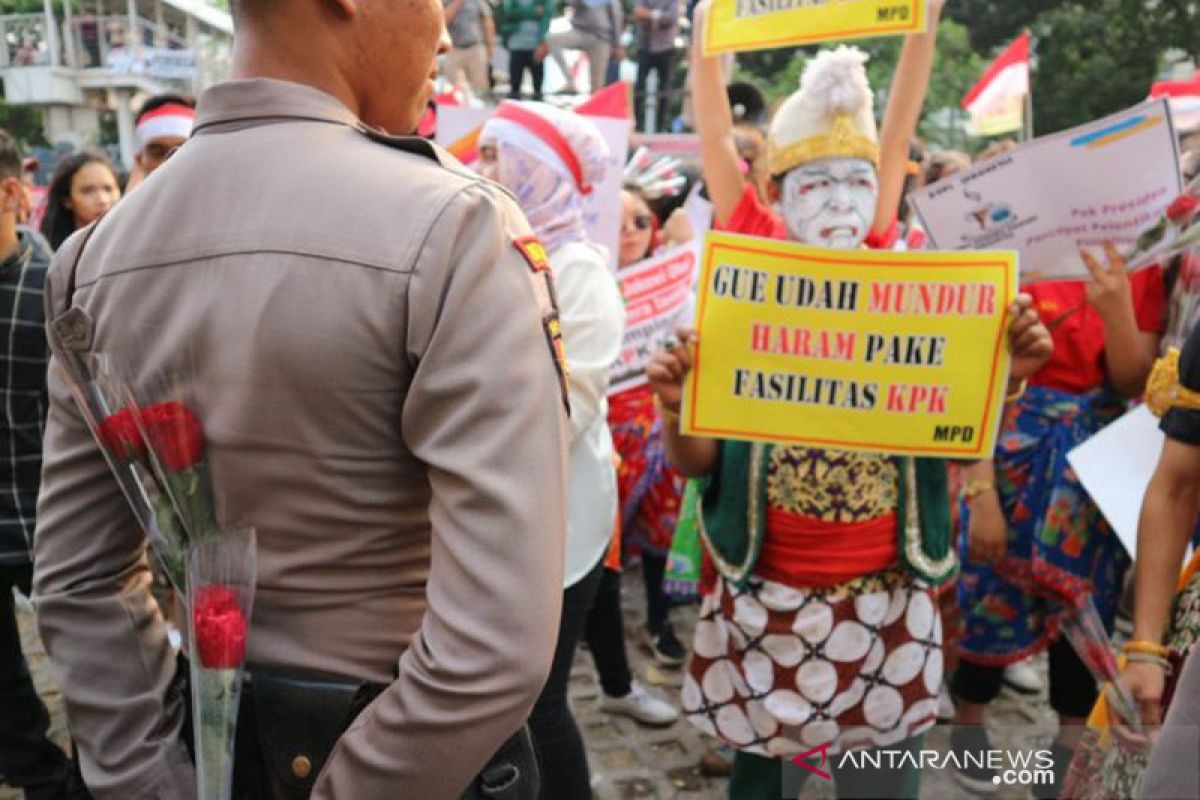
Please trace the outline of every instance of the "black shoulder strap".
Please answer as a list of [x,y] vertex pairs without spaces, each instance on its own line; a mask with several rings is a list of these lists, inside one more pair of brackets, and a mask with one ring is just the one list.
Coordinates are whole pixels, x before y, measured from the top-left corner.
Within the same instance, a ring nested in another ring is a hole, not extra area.
[[87,228],[86,228],[75,255],[71,260],[67,275],[66,294],[65,293],[67,309],[71,306],[76,288],[76,275],[78,266],[85,248],[101,222],[102,218],[97,220]]

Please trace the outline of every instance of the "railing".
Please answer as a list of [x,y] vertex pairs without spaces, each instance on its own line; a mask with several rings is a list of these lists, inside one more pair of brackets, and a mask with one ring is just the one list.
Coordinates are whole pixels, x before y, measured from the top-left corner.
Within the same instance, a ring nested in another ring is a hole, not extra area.
[[47,34],[46,17],[41,14],[17,14],[0,16],[0,66],[49,66],[52,62],[52,51]]

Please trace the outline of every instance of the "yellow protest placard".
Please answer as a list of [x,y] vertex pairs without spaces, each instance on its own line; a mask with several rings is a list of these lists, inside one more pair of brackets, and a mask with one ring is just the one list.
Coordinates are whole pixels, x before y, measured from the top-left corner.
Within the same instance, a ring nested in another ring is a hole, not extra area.
[[711,232],[705,244],[697,312],[699,339],[681,413],[684,433],[704,437],[752,440],[891,454],[955,458],[987,458],[993,450],[1003,408],[1009,364],[1006,332],[1009,308],[1017,292],[1017,258],[1012,252],[937,253],[818,249],[793,243]]
[[926,0],[714,0],[708,18],[704,43],[704,55],[809,44],[817,42],[923,32],[927,26]]

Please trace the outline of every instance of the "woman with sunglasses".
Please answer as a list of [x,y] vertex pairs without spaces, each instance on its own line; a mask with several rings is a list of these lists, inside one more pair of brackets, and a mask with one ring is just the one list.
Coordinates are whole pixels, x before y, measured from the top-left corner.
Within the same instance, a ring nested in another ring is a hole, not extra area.
[[[646,642],[660,665],[680,666],[687,652],[675,636],[668,620],[669,604],[662,588],[666,559],[677,516],[683,481],[666,466],[652,393],[646,384],[609,397],[608,421],[620,463],[618,470],[619,523],[622,542],[630,542],[641,550],[647,602]],[[678,708],[648,691],[633,679],[627,658],[620,601],[620,571],[606,566],[584,633],[596,666],[602,691],[600,706],[606,713],[624,715],[648,725],[667,725],[679,718]],[[659,225],[640,186],[628,184],[623,191],[618,259],[621,270],[639,262],[653,254]],[[690,238],[690,226],[670,225],[685,240]]]

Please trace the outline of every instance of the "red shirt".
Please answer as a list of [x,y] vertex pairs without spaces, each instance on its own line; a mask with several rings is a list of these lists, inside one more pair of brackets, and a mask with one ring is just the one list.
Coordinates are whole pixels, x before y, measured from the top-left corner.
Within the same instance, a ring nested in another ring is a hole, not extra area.
[[[741,199],[727,223],[714,222],[714,228],[720,231],[781,240],[789,239],[785,222],[760,200],[752,185],[746,183]],[[881,235],[872,230],[868,235],[864,243],[871,249],[889,249],[895,245],[898,237],[898,222],[893,218],[892,225]]]
[[[1064,314],[1082,305],[1051,330],[1055,350],[1049,362],[1030,379],[1030,384],[1080,394],[1101,386],[1106,380],[1104,325],[1099,313],[1085,302],[1087,283],[1082,281],[1040,283],[1024,288],[1032,296],[1043,323],[1049,326]],[[1153,266],[1132,274],[1130,278],[1134,310],[1139,331],[1161,334],[1165,327],[1165,292],[1161,268]]]

